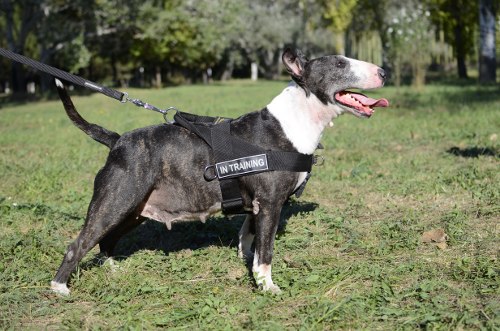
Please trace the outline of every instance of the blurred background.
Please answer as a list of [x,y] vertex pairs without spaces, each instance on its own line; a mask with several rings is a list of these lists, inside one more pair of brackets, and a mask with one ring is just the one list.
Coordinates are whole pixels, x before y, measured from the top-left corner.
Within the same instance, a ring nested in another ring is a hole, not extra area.
[[[278,79],[282,73],[280,54],[286,46],[298,47],[311,57],[329,54],[342,54],[381,65],[390,72],[391,84],[421,86],[434,79],[461,79],[489,83],[496,82],[500,34],[494,29],[499,21],[499,0],[280,0],[274,1],[258,0],[43,0],[0,0],[0,46],[109,86],[122,87],[154,87],[225,80],[233,78]],[[0,57],[0,94],[43,93],[49,89],[50,77]]]

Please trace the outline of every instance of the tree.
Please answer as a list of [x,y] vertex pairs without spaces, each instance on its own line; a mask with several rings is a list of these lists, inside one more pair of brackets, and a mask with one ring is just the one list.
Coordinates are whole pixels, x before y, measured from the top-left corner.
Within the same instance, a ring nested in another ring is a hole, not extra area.
[[275,78],[281,73],[281,53],[285,45],[293,43],[293,39],[300,33],[301,23],[299,13],[299,5],[298,1],[290,1],[284,0],[272,1],[258,0],[247,3],[247,14],[244,21],[245,26],[242,45],[246,56],[253,62],[258,63],[260,72],[262,76],[269,79]]
[[[84,23],[87,19],[86,14],[93,11],[88,10],[89,6],[88,2],[83,0],[66,1],[58,0],[22,0],[18,1],[6,0],[0,0],[0,13],[5,21],[7,48],[16,53],[39,59],[46,64],[55,64],[59,67],[72,71],[87,66],[90,56],[86,50],[83,37],[84,30]],[[26,70],[22,65],[16,62],[12,62],[11,69],[11,79],[14,93],[26,93]],[[41,75],[42,91],[48,84],[49,76]]]
[[[382,65],[387,69],[392,69],[388,56],[390,53],[389,45],[390,47],[390,34],[387,33],[391,19],[388,13],[389,8],[394,7],[394,0],[381,0],[377,1],[369,0],[358,0],[356,7],[352,10],[357,14],[354,15],[348,28],[349,42],[348,56],[360,57],[359,49],[352,48],[375,48],[382,49],[381,53],[378,57],[374,54],[368,57],[363,60],[371,61]],[[377,50],[365,49],[365,53],[371,53]],[[369,46],[370,42],[371,44],[380,43],[380,45]],[[360,46],[356,47],[352,44],[358,44]]]
[[[4,57],[0,57],[0,94],[4,92],[6,86],[3,84],[8,81],[10,76],[10,72],[9,65],[8,66],[9,61],[5,58]],[[4,31],[6,30],[5,25],[5,21],[4,17],[0,14],[0,31]],[[4,34],[0,34],[0,47],[5,48],[6,46],[5,36]]]
[[[122,75],[122,66],[126,66],[126,71],[131,71],[133,64],[133,57],[130,51],[134,43],[134,38],[138,31],[137,23],[140,9],[144,2],[139,0],[99,0],[94,2],[88,1],[87,13],[85,23],[85,38],[84,42],[88,49],[93,54],[94,61],[89,60],[89,76],[97,76],[97,73],[104,75],[111,69],[111,78],[114,85],[126,85],[128,82],[128,75]],[[105,63],[99,67],[100,70],[93,70],[100,60]],[[101,76],[94,79],[99,79],[108,78]]]
[[336,33],[335,43],[336,53],[341,54],[345,54],[345,35],[346,31],[352,20],[354,12],[353,10],[357,4],[359,0],[323,0],[322,3],[325,9],[323,14],[325,18],[329,21],[329,27],[332,31]]
[[466,60],[469,55],[474,53],[475,47],[475,35],[478,19],[478,6],[477,1],[463,0],[426,0],[431,12],[431,17],[435,25],[443,30],[445,34],[445,41],[454,46],[454,52],[457,63],[457,71],[459,78],[468,78]]
[[496,56],[495,39],[496,35],[495,31],[496,15],[496,8],[494,0],[479,0],[479,29],[480,33],[479,40],[479,81],[483,83],[494,82],[496,81]]
[[161,86],[161,69],[167,64],[171,67],[178,68],[197,75],[216,64],[221,60],[235,33],[239,28],[237,20],[243,17],[238,14],[242,2],[226,0],[216,2],[208,0],[190,1],[173,0],[163,1],[150,0],[145,2],[140,8],[137,27],[139,32],[135,35],[132,53],[137,59],[155,68],[156,86]]
[[403,7],[399,1],[394,2],[388,9],[389,16],[392,19],[387,24],[388,28],[386,32],[389,45],[388,50],[388,55],[393,64],[396,87],[401,84],[401,74],[403,65],[409,65],[412,73],[412,84],[417,87],[422,87],[425,83],[425,79],[427,68],[431,61],[432,48],[431,47],[434,34],[429,18],[430,13],[419,1],[413,0],[408,0]]
[[[35,29],[32,33],[36,40],[39,52],[35,57],[39,58],[41,62],[48,64],[53,65],[73,73],[88,66],[91,56],[90,52],[85,42],[86,22],[92,20],[94,9],[89,1],[81,0],[66,1],[54,0],[45,0],[40,3],[40,16]],[[41,92],[49,90],[52,78],[47,75],[41,75]]]
[[[27,41],[30,34],[36,26],[40,18],[42,12],[39,7],[39,2],[34,0],[21,0],[15,3],[10,0],[2,0],[0,3],[0,11],[5,21],[5,27],[7,48],[14,52],[24,55]],[[26,88],[25,71],[22,65],[16,62],[12,62],[11,71],[12,88],[14,93],[26,92]]]

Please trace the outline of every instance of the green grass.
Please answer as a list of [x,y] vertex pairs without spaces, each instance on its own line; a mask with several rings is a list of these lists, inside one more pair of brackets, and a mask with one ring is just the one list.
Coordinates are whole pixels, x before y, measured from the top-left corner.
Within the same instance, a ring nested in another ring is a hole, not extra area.
[[[325,165],[316,168],[303,196],[286,207],[288,222],[281,227],[276,242],[273,277],[283,290],[283,295],[275,296],[257,291],[248,270],[236,254],[237,232],[243,219],[212,218],[205,223],[176,224],[170,232],[161,224],[149,221],[122,240],[118,248],[120,255],[116,268],[100,263],[96,249],[90,252],[73,275],[70,285],[72,296],[63,299],[49,291],[48,285],[60,263],[67,245],[73,240],[83,224],[95,174],[105,161],[107,149],[86,136],[69,122],[59,101],[2,105],[0,118],[0,329],[42,329],[46,328],[89,329],[264,329],[268,330],[297,329],[309,330],[340,329],[392,330],[397,329],[471,329],[500,330],[499,260],[500,178],[499,146],[500,122],[500,91],[498,87],[431,85],[421,91],[388,87],[369,94],[388,97],[392,108],[378,110],[371,120],[362,120],[346,115],[336,120],[334,128],[326,130],[323,138]],[[227,84],[170,88],[162,90],[129,90],[130,94],[159,106],[175,105],[184,111],[235,117],[244,112],[259,109],[283,88],[284,82],[261,82],[236,81]],[[86,119],[118,132],[163,121],[161,116],[129,105],[122,105],[101,95],[74,97],[77,108]],[[442,227],[449,236],[447,249],[420,242],[421,233]]]

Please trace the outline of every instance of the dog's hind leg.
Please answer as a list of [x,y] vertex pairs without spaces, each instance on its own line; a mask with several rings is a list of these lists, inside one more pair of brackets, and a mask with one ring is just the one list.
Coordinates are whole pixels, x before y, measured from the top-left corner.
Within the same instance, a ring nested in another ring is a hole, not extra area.
[[255,221],[253,215],[247,215],[245,220],[240,230],[238,235],[239,239],[238,250],[238,256],[241,258],[250,258],[253,254],[251,247],[253,243],[255,235]]
[[100,252],[106,257],[111,258],[114,254],[114,250],[117,243],[123,236],[135,228],[142,223],[146,218],[132,214],[122,222],[117,225],[117,226],[107,233],[105,237],[99,241]]
[[74,242],[70,244],[56,275],[51,283],[52,290],[60,294],[69,295],[69,290],[67,284],[69,277],[77,265],[86,254],[118,226],[123,222],[127,220],[148,193],[153,185],[153,180],[148,184],[146,180],[138,181],[134,178],[127,175],[127,169],[112,166],[107,166],[96,176],[94,195],[88,209],[87,218],[83,228]]

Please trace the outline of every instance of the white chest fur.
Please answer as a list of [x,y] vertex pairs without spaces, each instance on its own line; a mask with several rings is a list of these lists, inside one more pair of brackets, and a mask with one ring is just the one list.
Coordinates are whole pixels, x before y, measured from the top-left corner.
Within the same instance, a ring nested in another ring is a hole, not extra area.
[[273,99],[267,107],[271,113],[278,119],[286,135],[298,152],[306,154],[312,154],[317,147],[324,129],[331,119],[341,114],[342,112],[341,108],[332,104],[324,105],[314,94],[310,94],[307,98],[305,91],[294,83],[292,83]]
[[[267,107],[270,112],[278,119],[286,135],[298,152],[306,154],[313,154],[317,147],[321,138],[322,133],[327,124],[342,113],[341,108],[333,104],[325,105],[313,94],[307,97],[305,91],[294,83],[292,83],[279,94],[275,97]],[[305,179],[307,174],[304,172],[299,175],[296,187],[297,189]]]

